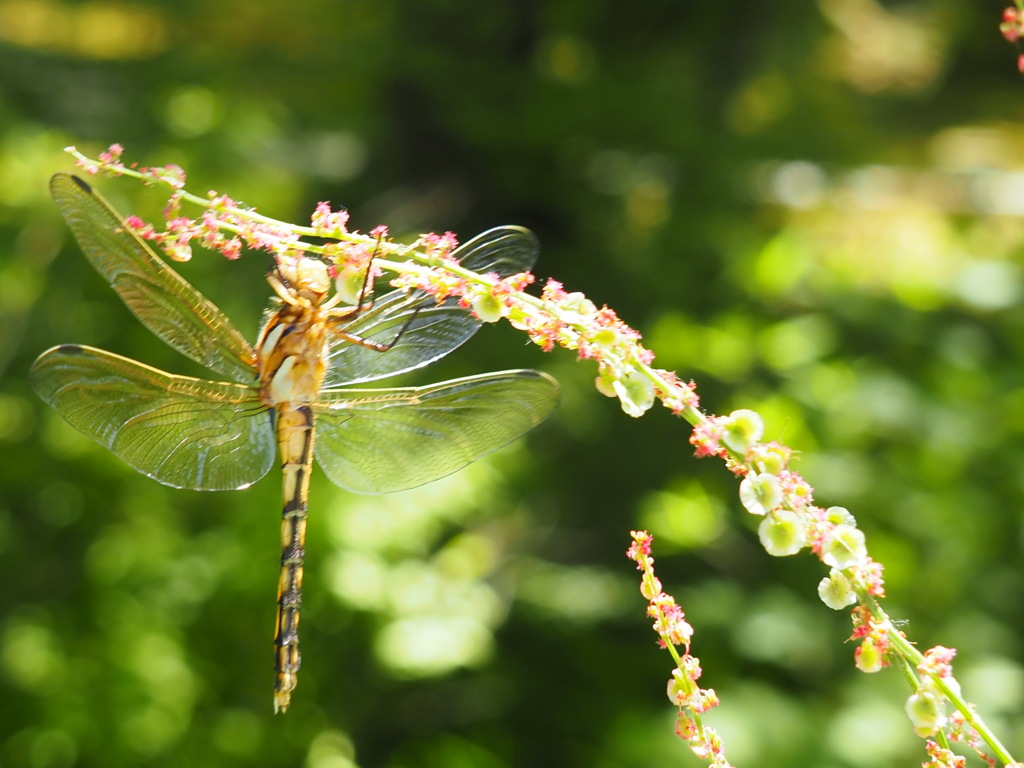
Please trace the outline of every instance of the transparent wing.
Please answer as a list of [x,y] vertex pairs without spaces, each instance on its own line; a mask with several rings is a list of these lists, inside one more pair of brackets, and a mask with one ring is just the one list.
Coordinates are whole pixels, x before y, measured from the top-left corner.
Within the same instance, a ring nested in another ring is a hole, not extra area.
[[114,209],[84,181],[73,175],[55,174],[50,181],[51,195],[89,260],[141,322],[169,345],[195,361],[235,381],[246,383],[255,379],[255,356],[250,345],[222,312],[158,257],[148,245],[126,225]]
[[262,478],[274,463],[276,442],[270,416],[254,388],[238,384],[208,381],[172,375],[103,350],[76,345],[64,345],[50,349],[37,358],[30,371],[30,380],[39,395],[79,431],[99,442],[137,470],[171,487],[201,490],[224,490],[244,488]]
[[386,493],[412,488],[442,478],[515,439],[548,418],[558,402],[558,385],[551,377],[532,370],[514,370],[454,380],[418,388],[334,390],[321,392],[323,399],[316,407],[316,457],[331,481],[350,491],[372,494]]
[[[334,387],[371,381],[424,366],[451,352],[474,334],[482,322],[458,306],[458,299],[451,298],[439,304],[422,292],[393,291],[378,298],[373,307],[361,313],[340,330],[358,337],[385,344],[394,340],[411,316],[416,315],[393,347],[385,353],[350,343],[336,334],[331,340],[326,386]],[[461,246],[452,254],[465,268],[482,273],[495,272],[504,277],[530,269],[538,253],[537,240],[531,232],[520,227],[506,226],[486,231]]]

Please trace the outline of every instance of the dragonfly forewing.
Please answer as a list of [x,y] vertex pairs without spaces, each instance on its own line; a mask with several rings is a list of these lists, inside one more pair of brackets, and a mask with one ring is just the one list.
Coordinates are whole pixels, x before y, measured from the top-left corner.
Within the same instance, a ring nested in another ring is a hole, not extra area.
[[487,230],[458,247],[451,255],[464,267],[472,271],[482,273],[494,272],[503,277],[509,276],[530,269],[537,259],[539,246],[536,236],[529,230],[518,226],[505,225]]
[[317,427],[316,458],[332,482],[351,491],[367,494],[378,494],[410,489],[446,476],[512,441],[547,419],[558,403],[558,387],[553,378],[533,370],[516,370],[464,378],[416,388],[324,390],[315,408]]
[[89,260],[143,324],[172,347],[202,365],[238,382],[249,383],[255,378],[255,355],[250,345],[224,314],[176,272],[164,263],[142,239],[124,223],[115,210],[83,180],[69,174],[55,174],[51,180],[50,187],[54,200]]
[[268,410],[260,401],[258,389],[240,384],[207,381],[167,373],[106,351],[79,345],[63,345],[47,351],[33,363],[29,379],[41,398],[57,410],[72,426],[106,447],[138,471],[168,486],[200,490],[227,490],[244,488],[265,476],[275,461],[275,436]]
[[[345,334],[380,344],[396,343],[384,354],[368,347],[347,343],[342,338],[331,344],[325,386],[332,387],[369,382],[422,367],[448,354],[467,340],[479,329],[481,322],[459,306],[458,298],[451,297],[439,303],[418,290],[408,293],[393,291],[377,299],[371,309],[361,312],[341,329]],[[537,239],[529,230],[512,226],[503,226],[486,231],[459,247],[452,255],[465,268],[481,273],[497,273],[501,278],[528,270],[536,260],[538,249]]]

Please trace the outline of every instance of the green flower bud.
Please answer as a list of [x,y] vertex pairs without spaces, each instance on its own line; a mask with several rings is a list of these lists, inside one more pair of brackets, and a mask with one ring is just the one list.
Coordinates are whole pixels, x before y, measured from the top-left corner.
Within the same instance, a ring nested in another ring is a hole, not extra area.
[[602,328],[591,336],[591,343],[606,349],[610,349],[618,343],[619,339],[619,335],[614,329],[608,328]]
[[507,307],[495,297],[488,293],[483,293],[472,300],[472,308],[475,314],[484,322],[490,323],[495,322],[507,313]]
[[733,451],[744,455],[751,445],[759,441],[763,434],[764,425],[760,415],[751,410],[743,409],[732,412],[724,422],[723,442]]
[[848,524],[840,524],[833,529],[831,538],[822,549],[821,559],[825,564],[837,569],[845,569],[856,565],[864,561],[867,557],[867,553],[864,532]]
[[945,725],[947,717],[944,713],[941,699],[933,693],[920,691],[909,697],[905,705],[905,710],[914,728],[915,734],[922,738],[933,735]]
[[785,469],[788,464],[790,456],[789,450],[781,446],[775,445],[770,446],[762,446],[757,457],[758,464],[762,472],[774,475],[777,475]]
[[622,408],[627,415],[637,418],[641,416],[653,405],[655,398],[655,391],[652,382],[644,376],[634,371],[628,371],[623,377],[613,383],[613,387],[620,400]]
[[645,599],[650,600],[661,593],[662,589],[662,585],[659,579],[651,573],[645,573],[642,578],[640,590]]
[[782,499],[781,485],[775,476],[767,473],[756,474],[750,473],[741,481],[739,493],[742,505],[752,514],[764,515],[781,503]]
[[566,311],[576,313],[579,317],[574,319],[578,322],[583,321],[587,318],[593,316],[597,311],[596,307],[582,292],[573,292],[565,295],[561,305]]
[[833,506],[825,509],[825,516],[827,521],[835,525],[845,524],[855,526],[856,522],[855,518],[845,507],[837,506]]
[[351,305],[356,305],[359,301],[365,282],[365,271],[347,266],[340,270],[335,279],[335,291],[341,298],[344,303]]
[[595,386],[600,393],[607,397],[616,397],[617,395],[615,388],[616,376],[608,367],[603,367],[599,370],[599,374],[595,381]]
[[672,671],[673,677],[668,681],[667,688],[667,694],[671,703],[677,706],[685,705],[689,700],[696,687],[695,683],[677,668]]
[[784,509],[779,509],[767,515],[758,528],[759,539],[767,552],[773,556],[788,556],[796,553],[806,545],[806,527],[803,520],[794,512]]
[[867,636],[858,647],[855,653],[855,664],[862,672],[869,673],[879,672],[885,666],[885,654],[872,637]]
[[840,571],[833,569],[829,576],[822,579],[818,586],[818,593],[820,598],[826,605],[834,610],[839,610],[857,601],[857,596],[848,578]]

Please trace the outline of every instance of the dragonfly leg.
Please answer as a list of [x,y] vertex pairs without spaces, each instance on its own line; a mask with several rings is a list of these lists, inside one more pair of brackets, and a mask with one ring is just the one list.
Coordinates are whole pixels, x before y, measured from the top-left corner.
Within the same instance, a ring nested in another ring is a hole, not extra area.
[[415,308],[392,339],[387,343],[378,342],[353,334],[340,330],[333,331],[337,337],[354,344],[380,352],[385,352],[393,348],[411,325],[423,307],[423,304]]
[[[340,300],[338,293],[321,308],[330,309],[330,319],[332,325],[351,322],[361,314],[373,308],[375,300],[375,295],[370,277],[372,273],[372,263],[380,244],[380,236],[378,242],[366,270],[356,305],[343,310],[333,309]],[[419,313],[421,307],[417,307],[408,318],[391,341],[384,343],[374,341],[334,328],[339,337],[351,343],[381,352],[385,352],[391,349],[408,329]]]

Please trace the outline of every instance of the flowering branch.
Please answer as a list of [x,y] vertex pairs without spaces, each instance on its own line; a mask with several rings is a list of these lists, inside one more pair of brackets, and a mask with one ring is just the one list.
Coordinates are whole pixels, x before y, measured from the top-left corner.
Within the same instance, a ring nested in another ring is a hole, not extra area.
[[[880,606],[884,593],[881,565],[868,556],[864,534],[847,508],[815,506],[812,487],[789,466],[792,450],[778,442],[762,442],[763,424],[759,414],[745,409],[720,417],[701,412],[693,382],[682,383],[673,372],[653,367],[654,353],[640,345],[640,335],[607,307],[598,308],[581,293],[567,292],[559,282],[550,279],[537,297],[524,291],[535,279],[529,272],[501,278],[465,270],[451,255],[457,243],[453,234],[424,235],[411,244],[393,243],[382,226],[365,235],[348,229],[348,214],[320,203],[308,228],[269,219],[213,191],[203,198],[185,191],[185,173],[178,167],[152,168],[127,167],[120,161],[121,149],[117,144],[94,161],[69,148],[86,172],[128,176],[170,188],[166,230],[159,232],[137,220],[128,220],[143,236],[160,243],[173,259],[189,259],[193,240],[237,259],[243,246],[271,252],[279,260],[293,259],[314,252],[331,264],[342,297],[357,296],[368,267],[395,275],[390,283],[399,290],[422,290],[440,301],[458,295],[463,306],[481,320],[492,323],[504,317],[546,352],[560,345],[597,364],[596,389],[618,399],[626,414],[639,418],[657,401],[693,426],[690,440],[698,457],[719,457],[739,479],[739,499],[748,512],[762,518],[757,535],[770,556],[788,556],[807,549],[830,569],[818,586],[819,598],[836,611],[852,605],[855,666],[868,673],[896,663],[913,689],[905,708],[917,735],[928,739],[929,766],[958,766],[964,760],[949,751],[949,742],[963,742],[975,750],[987,764],[1021,767],[961,694],[950,663],[956,651],[939,646],[921,654]],[[669,694],[680,709],[679,732],[711,765],[727,766],[716,733],[700,724],[700,714],[718,703],[713,691],[698,688],[699,664],[689,653],[691,629],[653,574],[649,534],[635,534],[630,554],[644,573],[642,589],[663,644],[676,662]],[[203,206],[206,211],[196,220],[180,215],[183,201]]]
[[[689,653],[694,628],[685,620],[684,613],[671,595],[662,591],[662,584],[653,571],[654,559],[650,551],[654,539],[647,531],[631,531],[633,541],[626,553],[642,573],[641,592],[648,601],[648,616],[654,619],[653,628],[659,636],[659,645],[669,651],[676,664],[667,688],[669,699],[678,707],[676,734],[688,742],[692,751],[710,765],[720,768],[732,768],[724,754],[722,741],[714,729],[703,724],[701,715],[717,705],[719,700],[713,689],[701,689],[697,682],[702,672],[698,658]],[[684,652],[681,657],[676,646],[683,646]]]

